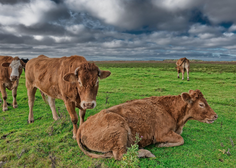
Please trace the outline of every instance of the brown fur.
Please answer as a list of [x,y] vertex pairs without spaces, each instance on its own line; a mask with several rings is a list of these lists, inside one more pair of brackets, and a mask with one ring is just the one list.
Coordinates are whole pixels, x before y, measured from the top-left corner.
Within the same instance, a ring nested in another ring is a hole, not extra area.
[[187,71],[187,79],[189,82],[189,76],[190,64],[189,60],[185,57],[184,58],[180,58],[176,63],[177,67],[176,67],[178,74],[178,79],[179,77],[179,73],[183,72],[182,73],[182,81],[184,78],[184,72]]
[[[217,115],[216,114],[207,103],[201,92],[198,90],[194,91],[190,89],[189,93],[183,93],[177,96],[169,96],[153,97],[137,100],[130,101],[110,108],[106,110],[103,110],[94,116],[90,116],[85,123],[81,125],[77,133],[77,141],[79,146],[85,154],[93,158],[106,157],[110,156],[112,151],[113,156],[116,160],[120,160],[128,147],[134,143],[136,133],[143,137],[139,144],[140,147],[144,147],[157,142],[159,147],[165,147],[178,146],[184,144],[184,140],[180,135],[182,132],[183,127],[186,122],[191,119],[209,123],[217,119]],[[90,150],[104,153],[106,154],[93,154],[84,149],[84,145]],[[153,156],[151,153],[145,154],[148,151],[144,152],[140,151],[139,156],[145,155],[146,157]],[[204,104],[204,108],[199,106]]]
[[29,123],[34,122],[33,115],[33,111],[32,111],[36,89],[40,89],[43,99],[46,100],[45,95],[47,95],[49,104],[53,113],[53,117],[56,121],[59,118],[56,112],[55,107],[55,99],[61,99],[63,100],[70,115],[71,119],[73,123],[73,129],[74,139],[77,129],[77,125],[78,117],[75,111],[75,107],[78,107],[80,110],[80,124],[82,124],[84,120],[84,116],[87,108],[95,108],[89,103],[84,103],[89,106],[82,107],[80,102],[84,101],[87,102],[96,101],[96,97],[98,89],[98,84],[97,84],[99,71],[103,76],[103,78],[109,77],[110,73],[109,71],[100,71],[98,67],[93,63],[89,63],[84,57],[75,55],[74,56],[58,58],[49,58],[43,55],[41,55],[36,58],[31,59],[26,66],[26,71],[25,75],[26,79],[26,85],[28,93],[30,113],[29,114]]
[[[7,98],[6,87],[8,90],[12,90],[13,100],[13,108],[17,108],[18,107],[16,99],[17,91],[17,89],[19,81],[20,76],[22,73],[22,68],[24,68],[25,64],[24,62],[17,57],[5,56],[0,56],[0,90],[2,94],[3,102],[3,111],[9,110],[8,109],[6,100]],[[18,70],[19,74],[18,78],[14,81],[11,80],[10,77],[12,70],[10,67],[3,67],[3,64],[12,64],[10,63],[14,60],[20,60],[22,67],[21,66]],[[0,100],[1,102],[1,98]]]

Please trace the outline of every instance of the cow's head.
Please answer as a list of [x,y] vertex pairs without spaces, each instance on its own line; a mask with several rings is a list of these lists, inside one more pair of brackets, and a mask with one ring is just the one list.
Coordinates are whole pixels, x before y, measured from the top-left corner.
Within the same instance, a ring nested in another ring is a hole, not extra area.
[[181,73],[181,67],[180,66],[176,66],[178,67],[174,67],[176,68],[178,73]]
[[181,96],[184,101],[188,103],[190,119],[198,120],[198,121],[206,123],[213,123],[218,117],[217,115],[208,104],[206,100],[203,96],[203,94],[199,91],[201,90],[189,90],[189,93],[182,93]]
[[13,81],[17,81],[15,80],[19,79],[20,76],[22,72],[22,68],[26,67],[25,66],[25,63],[17,57],[14,57],[12,61],[10,62],[12,63],[6,62],[2,63],[2,66],[6,68],[9,68],[10,74],[10,80]]
[[109,71],[103,71],[98,68],[94,63],[85,63],[78,66],[74,72],[75,73],[68,73],[64,76],[64,80],[68,82],[75,83],[76,83],[78,91],[81,101],[80,106],[84,109],[90,109],[95,108],[96,104],[96,98],[99,85],[99,78],[102,79],[106,78],[112,73]]

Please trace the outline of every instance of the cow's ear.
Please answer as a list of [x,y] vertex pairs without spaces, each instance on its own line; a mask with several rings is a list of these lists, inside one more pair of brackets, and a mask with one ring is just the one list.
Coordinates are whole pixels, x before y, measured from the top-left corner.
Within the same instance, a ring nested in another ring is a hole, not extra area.
[[5,67],[9,67],[10,63],[5,63],[7,62],[1,64],[3,65],[1,66]]
[[190,104],[192,103],[192,100],[189,94],[187,93],[182,93],[181,96],[183,100],[184,101]]
[[77,76],[73,73],[66,73],[68,74],[64,75],[63,79],[65,79],[63,80],[71,83],[73,83],[77,82]]
[[21,64],[24,68],[26,64],[20,59]]
[[109,71],[104,71],[100,70],[100,74],[99,75],[100,79],[104,79],[110,76],[111,72]]

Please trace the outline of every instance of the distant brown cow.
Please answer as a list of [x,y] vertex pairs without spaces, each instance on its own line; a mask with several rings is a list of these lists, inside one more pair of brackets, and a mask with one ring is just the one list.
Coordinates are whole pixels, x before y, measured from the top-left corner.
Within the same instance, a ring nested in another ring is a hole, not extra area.
[[[134,100],[109,108],[89,117],[86,122],[83,123],[78,130],[77,135],[77,142],[82,151],[87,155],[94,158],[108,158],[113,157],[119,161],[126,152],[127,147],[134,143],[135,134],[137,133],[144,138],[138,143],[141,148],[151,144],[158,143],[158,147],[169,147],[183,145],[185,140],[180,135],[186,122],[191,119],[206,123],[212,123],[216,120],[218,116],[211,108],[199,90],[190,90],[189,93],[183,93],[177,96],[170,96],[152,97],[139,100]],[[143,149],[139,151],[139,157],[153,157],[155,156],[148,151]],[[88,151],[83,147],[85,147],[92,151],[102,152],[104,154],[96,154]]]
[[179,73],[182,72],[182,80],[184,80],[184,72],[187,71],[187,79],[189,82],[189,72],[190,64],[189,60],[185,57],[184,58],[180,58],[176,63],[177,67],[176,67],[178,74],[178,79],[179,77]]
[[[16,99],[17,93],[17,89],[19,81],[20,76],[22,72],[22,68],[24,68],[26,64],[17,57],[5,56],[0,56],[0,64],[1,62],[0,71],[0,90],[2,94],[3,102],[3,111],[4,111],[8,110],[7,103],[6,99],[7,99],[6,87],[8,90],[12,90],[13,102],[13,108],[17,108],[18,107]],[[1,102],[1,98],[0,100]]]
[[28,93],[29,115],[28,122],[30,123],[34,122],[33,113],[33,106],[35,98],[35,95],[37,88],[43,93],[43,97],[44,99],[44,94],[48,96],[48,100],[53,116],[54,120],[59,119],[55,107],[55,99],[62,99],[70,115],[73,125],[73,138],[76,137],[78,117],[74,107],[79,107],[80,125],[84,122],[84,118],[86,109],[93,109],[96,105],[96,97],[98,89],[99,83],[98,78],[102,79],[106,78],[111,74],[110,71],[103,71],[98,68],[94,63],[89,63],[84,57],[75,55],[70,57],[54,58],[49,58],[43,55],[41,55],[36,58],[30,59],[26,65],[26,72],[25,72],[27,92]]

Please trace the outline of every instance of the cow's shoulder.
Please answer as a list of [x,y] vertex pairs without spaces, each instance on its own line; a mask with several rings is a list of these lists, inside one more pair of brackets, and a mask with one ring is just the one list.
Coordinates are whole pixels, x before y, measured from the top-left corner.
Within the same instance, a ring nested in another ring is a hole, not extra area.
[[84,63],[88,63],[88,62],[84,57],[76,55],[72,55],[74,56],[66,57],[62,57],[60,58],[61,68],[62,71],[73,71],[79,66]]

